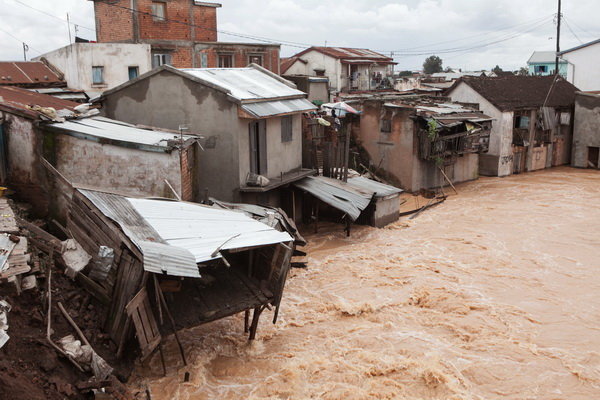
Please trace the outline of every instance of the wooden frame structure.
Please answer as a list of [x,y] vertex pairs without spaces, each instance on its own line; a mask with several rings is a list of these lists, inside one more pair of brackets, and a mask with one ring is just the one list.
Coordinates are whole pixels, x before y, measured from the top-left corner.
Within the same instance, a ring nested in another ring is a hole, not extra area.
[[[198,266],[201,278],[194,278],[150,272],[144,265],[144,252],[117,222],[79,190],[74,190],[66,228],[92,257],[90,264],[78,274],[77,279],[92,295],[107,307],[105,329],[113,341],[118,344],[118,356],[122,355],[127,342],[136,334],[140,345],[142,358],[146,358],[157,348],[166,332],[163,314],[167,315],[178,342],[177,330],[200,325],[236,314],[245,312],[245,332],[249,333],[249,340],[255,339],[260,316],[264,309],[275,307],[273,323],[276,322],[293,251],[293,241],[231,250],[218,250],[222,257]],[[114,259],[106,279],[98,282],[89,276],[98,258],[100,246],[111,247],[114,252]],[[147,240],[158,242],[162,240],[158,234],[143,227]],[[249,313],[253,310],[252,324],[249,324]],[[181,354],[186,361],[180,344]]]

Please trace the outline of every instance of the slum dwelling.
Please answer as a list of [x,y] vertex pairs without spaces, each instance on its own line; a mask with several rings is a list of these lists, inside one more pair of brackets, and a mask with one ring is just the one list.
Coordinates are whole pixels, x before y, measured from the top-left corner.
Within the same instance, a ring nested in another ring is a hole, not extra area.
[[97,191],[75,189],[73,196],[67,227],[75,239],[92,258],[92,262],[77,271],[77,280],[107,307],[105,329],[114,342],[118,344],[118,356],[122,355],[128,342],[136,334],[142,357],[147,358],[160,344],[164,335],[181,329],[200,325],[243,312],[245,316],[245,330],[251,339],[255,338],[260,315],[266,308],[274,310],[273,322],[276,322],[292,255],[294,239],[286,232],[281,232],[242,213],[197,204],[161,199],[140,199]]
[[368,157],[362,163],[392,184],[410,192],[433,189],[478,178],[479,155],[488,151],[492,118],[474,108],[438,99],[418,96],[397,96],[393,98],[367,99],[362,102],[360,129],[356,134],[357,145],[361,150],[361,156]]

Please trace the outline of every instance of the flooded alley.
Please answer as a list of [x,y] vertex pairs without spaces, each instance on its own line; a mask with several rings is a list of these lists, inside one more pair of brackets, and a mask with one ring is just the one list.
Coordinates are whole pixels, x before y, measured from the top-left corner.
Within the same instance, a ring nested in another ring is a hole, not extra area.
[[[153,400],[256,399],[553,399],[591,399],[600,397],[600,241],[600,173],[564,167],[504,178],[483,178],[457,187],[460,194],[410,220],[403,218],[385,229],[357,227],[347,239],[339,226],[327,225],[319,234],[308,237],[308,269],[292,271],[277,326],[271,325],[272,313],[266,311],[253,344],[243,334],[243,315],[181,332],[190,365],[183,368],[173,338],[166,343],[168,375],[163,378],[159,355],[155,355],[148,368],[137,368],[134,387],[150,389]],[[191,372],[190,381],[182,384],[185,372]]]

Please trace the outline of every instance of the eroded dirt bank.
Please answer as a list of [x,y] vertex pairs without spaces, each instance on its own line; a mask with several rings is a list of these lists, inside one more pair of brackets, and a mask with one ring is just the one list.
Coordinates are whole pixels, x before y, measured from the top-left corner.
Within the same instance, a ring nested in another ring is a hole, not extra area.
[[[149,385],[154,399],[362,399],[586,399],[600,398],[600,172],[561,168],[506,178],[486,178],[459,186],[460,194],[411,221],[404,220],[385,229],[357,228],[350,239],[344,238],[339,226],[310,237],[308,270],[294,270],[287,287],[280,320],[276,327],[270,324],[268,311],[262,318],[257,341],[249,345],[242,333],[243,321],[238,316],[182,333],[191,367],[182,368],[174,342],[168,342],[169,375],[163,379],[158,355],[147,368],[138,368],[137,386]],[[184,371],[192,373],[190,383],[182,383]]]

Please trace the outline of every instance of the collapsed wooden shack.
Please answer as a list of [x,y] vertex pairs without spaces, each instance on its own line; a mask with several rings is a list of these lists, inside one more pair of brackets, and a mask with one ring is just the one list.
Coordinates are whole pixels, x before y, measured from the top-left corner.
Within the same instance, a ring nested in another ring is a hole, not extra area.
[[[88,190],[74,189],[67,228],[81,245],[92,257],[92,261],[77,274],[77,279],[99,300],[107,306],[105,329],[118,347],[119,356],[135,332],[141,349],[142,357],[148,357],[160,344],[162,336],[168,332],[168,324],[173,331],[203,324],[239,313],[245,312],[245,329],[251,340],[255,337],[259,318],[264,309],[274,307],[274,324],[276,320],[289,268],[294,239],[286,232],[276,230],[239,212],[218,209],[198,204],[167,200],[130,198],[110,193]],[[254,315],[250,323],[250,310]]]
[[322,176],[307,177],[300,181],[294,183],[294,186],[307,195],[308,200],[304,202],[306,209],[302,215],[311,215],[315,223],[315,230],[318,229],[319,216],[323,208],[329,217],[337,218],[345,222],[347,234],[349,235],[351,224],[357,222],[378,227],[382,227],[399,219],[400,200],[399,195],[403,190],[362,177],[349,178],[347,182]]

